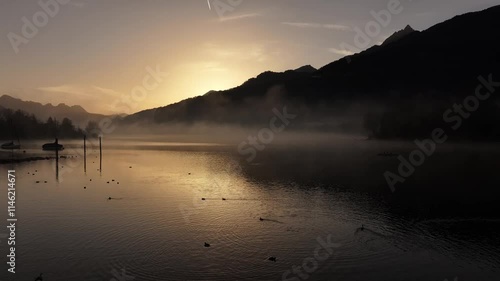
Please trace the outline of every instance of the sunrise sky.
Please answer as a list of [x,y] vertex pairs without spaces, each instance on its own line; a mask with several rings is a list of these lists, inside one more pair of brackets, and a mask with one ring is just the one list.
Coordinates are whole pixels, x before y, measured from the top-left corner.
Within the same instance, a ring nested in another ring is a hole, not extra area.
[[[165,105],[205,93],[210,90],[220,90],[234,87],[266,70],[282,71],[310,64],[317,68],[342,57],[341,42],[353,44],[355,27],[364,28],[367,22],[373,19],[369,12],[387,9],[387,0],[241,0],[241,4],[226,12],[221,19],[216,11],[217,1],[225,3],[232,2],[227,0],[211,0],[211,11],[206,0],[73,0],[59,7],[59,11],[25,43],[19,45],[16,53],[9,37],[12,33],[22,36],[23,16],[32,22],[35,14],[43,10],[36,0],[0,0],[0,94],[7,94],[23,99],[56,104],[81,105],[90,112],[117,113],[111,104],[125,95],[129,97],[133,88],[141,85],[148,74],[146,67],[170,73],[158,86],[148,91],[147,96],[126,113]],[[402,13],[394,15],[389,25],[381,30],[380,35],[373,39],[372,44],[378,44],[393,33],[409,24],[417,30],[422,30],[456,15],[500,4],[500,0],[401,0]]]

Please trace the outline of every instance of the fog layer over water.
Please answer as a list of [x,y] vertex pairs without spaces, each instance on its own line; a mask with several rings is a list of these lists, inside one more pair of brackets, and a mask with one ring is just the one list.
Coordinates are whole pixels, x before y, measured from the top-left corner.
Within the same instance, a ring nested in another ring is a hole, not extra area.
[[[90,145],[85,174],[81,157],[81,142],[66,142],[56,177],[56,160],[42,161],[0,166],[0,175],[7,175],[7,169],[15,169],[17,178],[17,262],[15,280],[31,280],[43,272],[46,280],[117,280],[121,273],[139,280],[440,280],[457,278],[461,280],[494,280],[499,274],[500,246],[496,237],[500,223],[496,215],[492,186],[498,182],[497,168],[500,149],[497,144],[444,144],[392,193],[384,177],[385,170],[396,172],[400,163],[397,157],[378,156],[387,151],[407,157],[416,146],[411,143],[380,142],[351,138],[328,141],[284,145],[280,142],[267,145],[253,156],[239,154],[237,144],[166,143],[158,139],[150,141],[104,139],[102,171],[99,166],[98,151]],[[27,154],[41,154],[38,144],[26,144]],[[6,262],[6,244],[2,241],[2,262]],[[7,209],[6,200],[1,200],[0,209]],[[276,262],[270,261],[268,257],[276,257]]]

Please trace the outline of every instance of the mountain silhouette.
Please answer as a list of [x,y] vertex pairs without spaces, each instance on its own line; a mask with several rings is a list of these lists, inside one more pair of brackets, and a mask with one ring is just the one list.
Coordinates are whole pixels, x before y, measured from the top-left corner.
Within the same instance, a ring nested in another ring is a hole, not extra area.
[[71,120],[75,124],[84,127],[90,119],[91,120],[98,121],[105,117],[105,115],[95,114],[87,112],[83,107],[77,105],[73,106],[69,106],[63,103],[55,106],[51,104],[43,104],[31,101],[25,101],[6,95],[2,95],[0,98],[0,103],[3,108],[15,111],[20,110],[27,113],[35,115],[40,121],[45,121],[50,117],[60,120],[67,118]]
[[[384,110],[371,113],[368,109],[357,112],[360,118],[364,118],[364,126],[368,133],[376,137],[413,137],[428,133],[442,122],[443,112],[455,102],[460,102],[468,95],[474,94],[480,75],[498,77],[500,67],[500,36],[498,32],[500,13],[500,5],[482,11],[469,13],[455,17],[421,32],[415,31],[409,26],[391,36],[380,46],[374,46],[364,51],[328,64],[316,71],[307,66],[279,73],[268,71],[250,79],[238,87],[223,91],[214,91],[167,106],[143,111],[126,117],[122,120],[126,124],[138,122],[167,124],[172,123],[192,124],[198,122],[221,124],[256,125],[269,120],[272,108],[286,106],[300,116],[294,123],[298,129],[313,124],[322,131],[336,127],[348,128],[350,124],[338,124],[334,119],[350,106],[362,101],[376,103]],[[493,101],[484,106],[462,131],[465,137],[500,135],[494,120],[500,120],[497,115],[498,107]],[[405,128],[403,122],[414,124]],[[480,129],[472,129],[479,124]]]
[[412,32],[417,32],[409,25],[407,25],[405,29],[401,30],[396,32],[385,40],[382,44],[382,46],[387,45],[394,42],[398,41],[410,34],[414,33]]
[[310,65],[306,65],[304,66],[303,66],[294,70],[295,72],[304,73],[313,73],[318,70]]

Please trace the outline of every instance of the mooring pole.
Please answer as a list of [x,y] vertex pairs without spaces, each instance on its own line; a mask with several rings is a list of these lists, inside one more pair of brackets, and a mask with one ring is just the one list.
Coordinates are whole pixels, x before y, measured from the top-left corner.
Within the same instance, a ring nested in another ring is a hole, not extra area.
[[86,135],[84,135],[84,171],[86,174]]
[[102,174],[102,138],[103,137],[99,136],[99,141],[100,157],[100,171]]

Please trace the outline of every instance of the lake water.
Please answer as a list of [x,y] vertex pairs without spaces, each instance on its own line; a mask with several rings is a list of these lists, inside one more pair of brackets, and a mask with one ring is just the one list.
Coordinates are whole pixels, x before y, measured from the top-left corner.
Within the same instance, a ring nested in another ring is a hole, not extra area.
[[[416,147],[410,143],[383,143],[354,140],[327,145],[291,146],[271,146],[258,153],[257,158],[249,162],[238,153],[235,145],[220,145],[121,141],[104,142],[102,172],[99,168],[98,151],[90,147],[87,163],[87,173],[83,171],[80,143],[66,143],[65,158],[58,161],[58,175],[55,160],[0,166],[2,224],[7,225],[7,169],[15,169],[17,182],[16,275],[8,273],[6,238],[1,238],[0,280],[33,280],[43,271],[43,281],[179,280],[455,280],[500,280],[500,256],[498,198],[495,191],[498,187],[500,146],[496,144],[443,146],[392,193],[383,176],[385,170],[397,171],[399,161],[394,157],[379,157],[378,153],[386,151],[407,154]],[[49,155],[38,150],[38,144],[27,144],[27,154]],[[268,257],[276,257],[276,262],[268,261]]]

